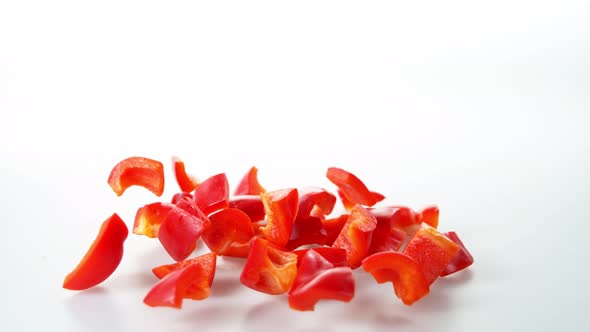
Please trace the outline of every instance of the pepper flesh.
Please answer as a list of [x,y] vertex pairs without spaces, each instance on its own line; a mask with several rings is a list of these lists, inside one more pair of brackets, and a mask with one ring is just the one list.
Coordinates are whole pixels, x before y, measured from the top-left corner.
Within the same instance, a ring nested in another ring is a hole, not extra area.
[[258,174],[258,170],[254,165],[244,176],[239,183],[234,192],[234,195],[258,195],[265,192],[267,191],[260,185],[257,175]]
[[137,210],[134,223],[133,233],[139,235],[144,235],[151,238],[157,237],[160,226],[163,221],[174,206],[173,204],[161,202],[157,202],[155,203],[149,204],[142,207]]
[[264,206],[267,219],[267,223],[265,227],[260,229],[263,236],[274,244],[281,248],[286,245],[290,238],[293,225],[298,209],[298,193],[297,189],[283,189],[260,194]]
[[361,180],[353,174],[340,168],[330,167],[327,171],[326,176],[331,182],[337,186],[342,196],[342,194],[349,203],[347,205],[358,204],[368,206],[372,206],[377,203],[378,200],[383,199],[383,196],[379,194],[371,192]]
[[182,269],[190,265],[200,265],[200,274],[192,282],[188,288],[187,288],[183,297],[198,300],[204,299],[208,297],[210,293],[210,289],[214,279],[216,268],[216,260],[217,256],[213,253],[208,253],[197,257],[172,264],[164,265],[153,268],[152,271],[159,279],[162,279],[171,273]]
[[456,253],[440,275],[441,276],[446,276],[462,270],[468,267],[473,264],[474,260],[472,256],[467,249],[459,237],[455,232],[451,231],[451,232],[444,233],[445,236],[459,246],[460,250]]
[[172,258],[177,261],[181,261],[187,258],[192,252],[196,246],[197,241],[205,229],[209,227],[210,222],[208,218],[198,210],[194,210],[190,213],[191,209],[199,209],[195,206],[191,206],[189,201],[185,199],[175,206],[169,213],[166,218],[161,224],[158,234],[158,238],[163,246]]
[[259,195],[238,195],[230,198],[229,203],[229,208],[236,208],[242,211],[248,215],[253,223],[263,220],[265,218],[265,214],[264,205]]
[[158,282],[148,293],[144,299],[144,303],[151,307],[164,306],[180,309],[182,306],[182,302],[190,288],[197,279],[198,281],[203,272],[203,268],[198,264],[192,264],[175,271],[167,275]]
[[422,210],[419,214],[419,221],[427,224],[434,228],[438,228],[439,218],[439,209],[438,207],[433,205],[434,206],[428,206],[423,209]]
[[369,255],[379,252],[386,251],[398,251],[407,237],[406,231],[399,225],[408,223],[408,219],[413,222],[413,214],[410,209],[402,207],[384,207],[380,208],[371,208],[367,209],[371,215],[375,217],[377,221],[376,227],[373,233],[369,250]]
[[193,196],[197,205],[204,213],[208,215],[218,210],[228,207],[229,201],[229,184],[226,176],[224,173],[220,173],[209,178],[202,182],[195,190]]
[[298,191],[299,193],[299,205],[297,214],[297,218],[303,219],[311,216],[318,217],[328,215],[332,212],[336,202],[336,196],[322,188],[312,187],[305,187]]
[[164,177],[163,164],[155,160],[143,157],[130,157],[119,162],[112,170],[107,181],[117,196],[121,196],[128,187],[135,185],[143,187],[149,190],[157,196],[161,196],[164,190]]
[[369,249],[373,232],[376,227],[377,221],[366,209],[359,205],[356,205],[350,212],[348,218],[339,235],[334,242],[333,247],[345,249],[347,253],[347,260],[351,268],[356,269],[361,265],[363,259],[367,256]]
[[173,165],[173,169],[176,180],[182,192],[189,193],[196,189],[199,184],[198,180],[195,177],[188,174],[185,169],[185,165],[183,161],[177,157],[172,158]]
[[208,216],[211,222],[210,226],[204,232],[202,236],[205,243],[212,251],[219,255],[238,257],[247,257],[249,250],[249,242],[254,236],[254,230],[250,219],[247,214],[238,209],[228,208],[216,212]]
[[123,255],[123,245],[128,235],[128,231],[127,227],[121,218],[115,213],[103,222],[100,228],[99,233],[86,253],[75,269],[66,276],[63,283],[63,288],[73,290],[82,290],[90,288],[99,284],[108,278],[116,269],[120,263]]

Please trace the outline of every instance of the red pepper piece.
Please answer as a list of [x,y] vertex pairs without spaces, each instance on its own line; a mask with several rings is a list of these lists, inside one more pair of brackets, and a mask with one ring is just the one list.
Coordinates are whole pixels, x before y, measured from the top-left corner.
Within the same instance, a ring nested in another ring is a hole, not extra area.
[[[368,206],[373,206],[381,195],[371,192],[360,179],[353,174],[342,169],[334,167],[329,167],[326,175],[331,182],[335,184],[348,201],[357,204]],[[347,204],[343,201],[346,207]]]
[[218,210],[228,207],[229,201],[229,184],[225,174],[221,173],[213,176],[207,179],[200,184],[195,191],[193,196],[196,203],[203,212],[208,215]]
[[326,232],[326,238],[324,244],[331,246],[339,235],[342,230],[348,219],[349,214],[343,214],[335,218],[324,219],[321,221],[324,228]]
[[466,248],[456,233],[451,231],[444,234],[445,236],[459,246],[460,250],[455,254],[449,263],[442,272],[440,276],[446,276],[462,270],[468,267],[473,264],[474,260],[472,256]]
[[219,255],[238,257],[247,257],[250,245],[250,241],[254,236],[254,230],[250,218],[245,213],[238,209],[228,208],[215,212],[209,216],[211,223],[210,227],[203,232],[203,239],[207,246],[214,252]]
[[256,238],[252,243],[248,257],[240,277],[240,282],[246,286],[260,292],[275,295],[285,293],[289,290],[297,274],[297,255],[291,252],[283,251],[275,247],[268,241],[261,238]]
[[181,261],[187,258],[193,251],[196,246],[197,241],[205,229],[209,227],[210,223],[209,218],[196,209],[191,211],[191,207],[198,209],[196,206],[191,206],[191,202],[185,199],[172,209],[161,224],[158,234],[158,238],[166,250],[173,259],[177,261]]
[[288,299],[290,307],[297,310],[306,311],[308,310],[313,311],[317,302],[322,299],[331,299],[346,302],[350,302],[354,295],[354,290],[355,284],[351,269],[348,267],[336,267],[313,249],[309,249],[303,256],[297,272],[297,276],[288,295]]
[[311,216],[317,217],[321,216],[328,215],[332,212],[336,202],[336,197],[331,193],[322,188],[312,187],[306,187],[299,190],[299,204],[297,218],[304,219]]
[[350,212],[350,214],[346,222],[339,235],[334,242],[333,247],[346,249],[347,255],[347,260],[351,268],[355,269],[359,267],[363,259],[367,256],[373,232],[377,224],[376,220],[366,209],[359,205],[356,205]]
[[187,174],[185,169],[185,165],[183,161],[177,157],[172,158],[173,165],[173,169],[176,180],[182,192],[189,193],[196,189],[199,184],[198,180],[193,176]]
[[372,191],[371,194],[376,203],[383,201],[385,198],[385,196],[380,193]]
[[284,246],[288,250],[293,250],[301,246],[311,244],[324,244],[326,239],[327,233],[323,226],[321,219],[317,217],[308,217],[303,219],[297,218],[294,222],[289,242]]
[[316,247],[309,249],[302,249],[293,251],[298,257],[298,268],[304,256],[309,250],[313,250],[336,267],[347,267],[348,263],[346,259],[346,250],[340,248],[326,247]]
[[297,189],[283,189],[260,194],[261,196],[267,218],[267,223],[265,227],[261,229],[263,236],[274,244],[281,248],[286,245],[290,238],[293,225],[298,209],[298,193]]
[[139,235],[144,235],[151,238],[157,237],[160,226],[162,222],[167,216],[170,210],[175,206],[171,204],[162,202],[156,202],[143,206],[137,210],[134,223],[133,233]]
[[239,183],[235,190],[234,195],[258,195],[267,191],[260,185],[257,176],[258,170],[254,165],[244,176]]
[[402,219],[404,224],[409,217],[413,219],[412,210],[405,208],[400,208],[385,207],[381,208],[371,208],[367,209],[371,215],[375,217],[377,221],[377,225],[373,233],[369,251],[369,255],[379,252],[386,251],[398,251],[407,237],[406,232],[398,226],[398,225]]
[[420,212],[418,216],[419,222],[423,222],[429,225],[434,228],[438,228],[439,218],[439,208],[436,206],[430,206],[426,207]]
[[459,250],[459,246],[439,232],[426,224],[422,224],[422,226],[414,235],[408,243],[403,253],[412,258],[420,265],[424,273],[429,284],[435,281],[449,263],[453,257]]
[[151,307],[164,306],[180,309],[182,306],[183,299],[192,285],[194,284],[195,280],[200,280],[203,273],[203,268],[198,264],[191,264],[179,270],[172,272],[159,281],[148,293],[144,299],[144,303]]
[[410,305],[429,293],[429,284],[421,267],[413,258],[398,252],[382,252],[374,254],[364,259],[362,264],[365,271],[370,272],[377,282],[381,283],[392,281],[396,296],[401,299],[404,304]]
[[263,220],[265,217],[265,213],[264,206],[261,199],[260,195],[239,195],[231,198],[229,202],[229,208],[236,208],[242,211],[247,214],[250,218],[252,222],[257,222]]
[[193,198],[192,194],[184,192],[179,192],[181,193],[176,193],[172,198],[171,202],[172,204],[176,204],[182,200],[188,198],[193,199]]
[[216,268],[216,260],[217,256],[213,253],[208,253],[197,257],[172,264],[159,266],[151,270],[159,279],[161,279],[174,272],[182,269],[190,265],[199,265],[201,268],[201,273],[195,278],[182,297],[198,300],[204,299],[208,297],[210,292],[210,289],[214,279]]
[[116,213],[103,222],[99,232],[89,249],[75,269],[66,276],[63,283],[63,288],[73,290],[82,290],[90,288],[99,284],[108,278],[116,269],[120,263],[123,255],[123,244],[128,235],[128,230],[125,224]]
[[157,196],[161,196],[164,190],[164,175],[163,166],[161,162],[147,158],[141,157],[130,157],[119,162],[112,170],[108,179],[109,184],[117,196],[121,196],[127,188],[134,185],[141,186],[149,190]]

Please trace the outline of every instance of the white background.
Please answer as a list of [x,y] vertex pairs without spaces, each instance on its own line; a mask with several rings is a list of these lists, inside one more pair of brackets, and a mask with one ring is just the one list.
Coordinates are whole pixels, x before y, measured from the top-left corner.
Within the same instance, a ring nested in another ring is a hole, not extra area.
[[[588,210],[590,202],[590,18],[590,1],[290,1],[4,1],[0,2],[0,104],[1,284],[0,324],[5,331],[231,331],[344,331],[361,329],[383,331],[525,331],[588,330],[589,325]],[[261,295],[238,285],[240,263],[222,259],[211,297],[203,302],[186,302],[182,311],[146,307],[141,301],[155,280],[149,269],[171,261],[157,242],[130,234],[121,266],[102,286],[79,294],[60,288],[64,276],[76,265],[96,235],[100,223],[116,211],[131,225],[137,207],[158,199],[147,191],[134,187],[118,199],[105,182],[114,163],[134,154],[163,160],[167,171],[166,201],[177,190],[169,165],[172,154],[184,158],[188,171],[202,178],[225,171],[233,186],[252,164],[260,168],[260,181],[269,189],[314,184],[334,189],[324,176],[328,166],[338,166],[356,173],[372,189],[387,195],[386,203],[408,204],[416,208],[435,202],[441,209],[440,230],[457,230],[477,261],[470,270],[434,284],[428,297],[408,308],[395,298],[390,284],[377,285],[361,271],[356,272],[357,293],[352,303],[321,302],[313,313],[289,310],[286,297]]]

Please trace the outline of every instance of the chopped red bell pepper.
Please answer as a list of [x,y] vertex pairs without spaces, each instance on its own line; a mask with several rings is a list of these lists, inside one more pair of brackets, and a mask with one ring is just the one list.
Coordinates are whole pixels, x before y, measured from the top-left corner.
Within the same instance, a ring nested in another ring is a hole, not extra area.
[[260,292],[275,295],[285,293],[289,290],[297,274],[297,255],[291,252],[280,250],[268,241],[262,238],[255,238],[251,245],[250,251],[240,277],[240,282],[246,286]]
[[167,216],[170,211],[174,206],[173,204],[161,202],[156,202],[144,206],[138,209],[136,213],[133,231],[134,234],[140,235],[144,235],[151,238],[157,237],[160,226],[162,222]]
[[432,227],[424,223],[414,235],[408,243],[403,252],[406,255],[413,258],[423,270],[429,284],[433,283],[444,270],[454,256],[459,250],[459,246]]
[[263,236],[274,244],[281,248],[286,245],[290,238],[293,224],[298,211],[298,193],[297,189],[283,189],[270,192],[262,193],[261,196],[264,206],[267,219],[267,223],[265,227],[261,229]]
[[90,288],[99,284],[108,278],[116,269],[122,260],[123,252],[123,245],[128,235],[128,231],[127,227],[121,218],[115,213],[102,223],[99,233],[86,253],[75,269],[66,276],[63,283],[63,288],[73,290],[82,290]]
[[229,201],[229,184],[225,174],[221,173],[211,177],[202,182],[196,189],[193,195],[195,202],[204,213],[208,215],[218,210],[228,207]]
[[456,253],[440,275],[441,276],[446,276],[462,270],[468,267],[473,264],[474,260],[472,256],[466,248],[456,233],[451,231],[451,232],[444,233],[445,236],[459,246],[460,250]]
[[181,192],[174,194],[171,200],[172,205],[173,204],[176,204],[182,200],[186,198],[190,198],[190,199],[194,200],[194,199],[191,193]]
[[346,257],[346,250],[340,248],[326,247],[314,247],[307,249],[301,249],[293,251],[293,253],[297,254],[298,258],[297,266],[299,267],[304,256],[308,251],[313,249],[315,252],[319,254],[333,265],[337,267],[347,267],[348,263]]
[[349,267],[337,267],[320,254],[313,249],[309,249],[303,256],[297,272],[297,275],[288,295],[288,299],[290,307],[297,310],[306,311],[308,310],[313,311],[317,302],[322,299],[329,299],[347,302],[351,301],[354,295],[355,284],[352,271]]
[[173,165],[173,169],[176,180],[182,192],[189,193],[196,189],[199,184],[198,180],[193,176],[187,174],[185,169],[185,165],[183,161],[177,157],[172,158]]
[[238,209],[230,208],[217,211],[209,216],[211,223],[209,228],[205,230],[202,236],[205,243],[212,251],[219,255],[238,257],[247,257],[250,245],[250,241],[254,236],[254,230],[250,219],[247,214]]
[[234,195],[258,195],[267,191],[260,185],[257,176],[258,170],[254,165],[244,176],[239,183],[234,192]]
[[346,222],[339,235],[334,242],[332,246],[338,248],[342,248],[346,250],[347,254],[347,260],[351,268],[355,269],[359,267],[363,259],[367,256],[370,245],[373,232],[377,224],[376,220],[366,209],[359,205],[357,205],[351,209],[350,214]]
[[349,214],[343,214],[337,217],[325,219],[321,220],[323,227],[326,232],[326,238],[324,244],[330,246],[332,246],[334,242],[339,235],[342,230],[348,219]]
[[261,199],[260,195],[238,195],[230,198],[229,205],[230,208],[236,208],[242,211],[247,214],[250,218],[252,222],[257,222],[263,220],[265,217],[265,213],[264,206]]
[[[144,303],[151,307],[164,306],[181,309],[183,299],[190,295],[189,290],[193,287],[197,288],[201,285],[205,283],[208,277],[204,276],[206,273],[200,264],[191,264],[178,270],[172,272],[160,280],[148,293],[144,299]],[[200,296],[208,297],[208,291],[204,291]]]
[[117,196],[121,196],[127,188],[134,185],[141,186],[149,190],[157,196],[161,196],[164,190],[164,175],[163,166],[161,162],[152,159],[141,157],[130,157],[119,162],[112,170],[108,179],[109,184]]
[[377,282],[381,283],[392,281],[396,296],[401,299],[404,304],[410,305],[429,293],[429,283],[420,265],[413,258],[398,252],[389,251],[374,254],[364,259],[362,264],[365,271],[370,272]]
[[172,208],[164,221],[162,221],[158,234],[158,238],[171,257],[177,261],[181,261],[185,259],[192,253],[196,246],[197,241],[200,237],[204,230],[210,226],[210,221],[203,213],[198,210],[198,207],[185,199],[180,202],[173,208]]
[[182,297],[197,300],[206,299],[209,295],[211,286],[213,282],[216,270],[216,260],[217,256],[213,253],[208,253],[197,257],[172,264],[159,266],[151,270],[160,280],[171,273],[182,269],[190,265],[199,265],[201,268],[201,273],[195,278]]
[[303,245],[316,244],[324,244],[326,239],[327,233],[322,224],[321,218],[310,216],[305,218],[297,218],[294,223],[292,229],[290,239],[284,247],[288,250],[293,250]]
[[386,251],[398,251],[408,236],[405,230],[398,225],[406,222],[406,219],[413,219],[413,215],[411,209],[405,208],[381,207],[383,208],[368,208],[369,213],[375,217],[377,221],[377,225],[373,233],[369,250],[369,255],[379,252]]
[[423,209],[418,215],[419,222],[423,222],[429,225],[434,228],[438,228],[439,218],[439,209],[438,207],[433,205],[434,206],[428,206]]
[[306,187],[299,190],[299,205],[297,214],[297,218],[304,219],[311,216],[317,217],[328,215],[332,212],[336,202],[336,197],[331,193],[322,188],[312,187]]
[[378,200],[383,199],[383,196],[377,193],[371,192],[360,179],[353,174],[342,169],[334,167],[329,167],[326,175],[330,181],[336,185],[341,193],[338,194],[343,195],[348,202],[350,203],[346,204],[343,199],[344,206],[349,205],[352,203],[368,206],[372,206],[377,203]]

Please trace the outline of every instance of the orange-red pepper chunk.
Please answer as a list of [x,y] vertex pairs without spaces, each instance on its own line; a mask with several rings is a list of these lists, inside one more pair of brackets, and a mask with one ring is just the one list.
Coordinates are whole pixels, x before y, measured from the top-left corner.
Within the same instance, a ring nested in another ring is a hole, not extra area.
[[143,187],[149,190],[157,196],[161,196],[164,190],[164,177],[163,164],[159,161],[143,157],[130,157],[119,162],[112,170],[108,179],[108,183],[116,194],[120,196],[131,186],[135,185]]
[[332,247],[345,249],[347,253],[347,260],[351,268],[355,269],[359,267],[362,261],[368,254],[373,231],[376,227],[377,223],[376,219],[364,208],[357,204],[350,212],[348,218],[339,235],[334,242]]

